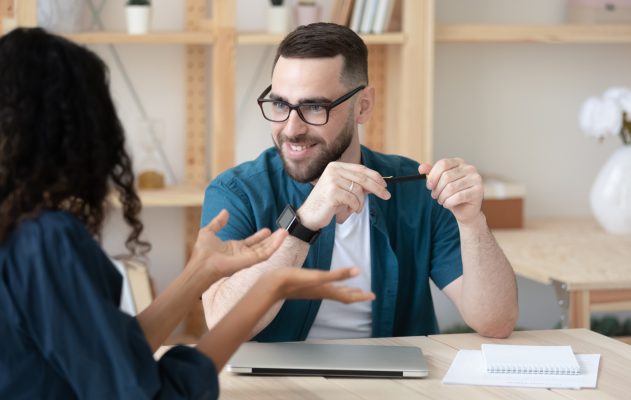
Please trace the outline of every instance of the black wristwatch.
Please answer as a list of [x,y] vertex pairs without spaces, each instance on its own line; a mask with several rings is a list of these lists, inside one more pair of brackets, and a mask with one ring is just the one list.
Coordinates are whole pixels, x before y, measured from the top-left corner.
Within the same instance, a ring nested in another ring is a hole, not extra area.
[[310,244],[313,244],[319,235],[320,231],[313,231],[302,225],[295,209],[291,205],[287,205],[276,221],[278,227],[287,230],[289,234],[301,240]]

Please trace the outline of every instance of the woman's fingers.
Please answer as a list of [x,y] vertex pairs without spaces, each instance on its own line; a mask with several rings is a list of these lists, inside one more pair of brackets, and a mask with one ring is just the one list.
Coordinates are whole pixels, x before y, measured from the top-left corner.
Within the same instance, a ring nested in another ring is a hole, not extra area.
[[358,267],[346,267],[330,271],[322,271],[327,275],[323,278],[328,280],[329,282],[342,280],[347,279],[359,275],[360,271]]
[[289,273],[293,275],[289,277],[288,282],[295,288],[314,286],[321,285],[347,279],[358,275],[360,271],[358,267],[348,267],[331,271],[327,271],[303,269],[291,269]]
[[328,271],[313,270],[290,268],[276,270],[275,273],[280,276],[281,296],[283,298],[319,299],[318,298],[335,300],[348,303],[374,300],[375,296],[373,292],[367,292],[357,288],[335,285],[332,283],[350,278],[359,274],[359,270],[356,266]]
[[286,230],[280,229],[270,235],[268,230],[267,237],[250,247],[257,254],[260,259],[266,259],[274,253],[281,245],[288,234]]
[[325,299],[332,300],[348,304],[356,302],[371,301],[375,299],[375,294],[371,292],[367,292],[355,287],[351,287],[343,285],[335,285],[331,283],[326,283],[313,286],[300,288],[293,291],[287,298],[300,299]]
[[374,300],[376,296],[373,292],[367,292],[355,287],[341,286],[333,286],[333,290],[330,297],[328,299],[338,301],[347,304],[357,302],[370,301]]
[[267,234],[268,236],[262,240],[251,246],[243,245],[244,241],[238,242],[229,242],[232,246],[232,250],[230,254],[223,254],[222,263],[232,265],[239,269],[247,267],[268,259],[281,245],[288,233],[284,230],[277,230],[274,234],[270,235],[268,230]]
[[219,232],[226,224],[229,218],[229,214],[227,210],[223,209],[211,220],[211,222],[204,228],[212,231],[215,233]]
[[254,234],[246,238],[242,241],[246,246],[252,246],[262,241],[271,235],[271,233],[270,229],[266,228],[265,228],[258,231]]

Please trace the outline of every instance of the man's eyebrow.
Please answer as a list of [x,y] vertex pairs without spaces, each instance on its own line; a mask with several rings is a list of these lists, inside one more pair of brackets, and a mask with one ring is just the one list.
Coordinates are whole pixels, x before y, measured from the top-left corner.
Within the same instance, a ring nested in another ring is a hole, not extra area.
[[[322,103],[331,103],[332,101],[331,99],[324,97],[314,97],[312,98],[303,98],[298,100],[300,101],[296,104],[301,104]],[[269,98],[273,100],[285,101],[285,102],[289,103],[284,97],[277,95],[273,93],[269,93]]]
[[306,98],[300,99],[299,103],[303,104],[306,103],[331,103],[332,101],[331,99],[324,97],[316,97],[312,98]]

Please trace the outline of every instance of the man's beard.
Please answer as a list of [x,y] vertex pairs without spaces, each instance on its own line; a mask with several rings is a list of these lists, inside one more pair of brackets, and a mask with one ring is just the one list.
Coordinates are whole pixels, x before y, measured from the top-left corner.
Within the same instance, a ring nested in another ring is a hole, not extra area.
[[286,142],[293,143],[301,143],[316,144],[322,146],[324,145],[321,139],[309,136],[306,134],[290,139],[281,134],[279,137],[278,142],[274,141],[275,146],[282,159],[285,170],[290,177],[295,180],[303,183],[312,182],[319,178],[329,163],[340,159],[343,154],[350,145],[352,141],[354,127],[351,119],[342,129],[335,140],[327,146],[322,149],[307,165],[298,165],[286,159],[282,151],[283,144]]

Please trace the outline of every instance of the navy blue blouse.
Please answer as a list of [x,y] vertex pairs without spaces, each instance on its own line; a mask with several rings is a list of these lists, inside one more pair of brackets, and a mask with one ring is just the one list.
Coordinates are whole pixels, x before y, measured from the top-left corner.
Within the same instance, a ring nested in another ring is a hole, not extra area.
[[211,360],[191,347],[176,346],[156,362],[137,320],[119,310],[122,278],[100,247],[77,219],[66,212],[44,212],[35,218],[22,222],[0,246],[0,398],[129,399],[163,398],[170,399],[216,399],[218,394],[217,372]]

